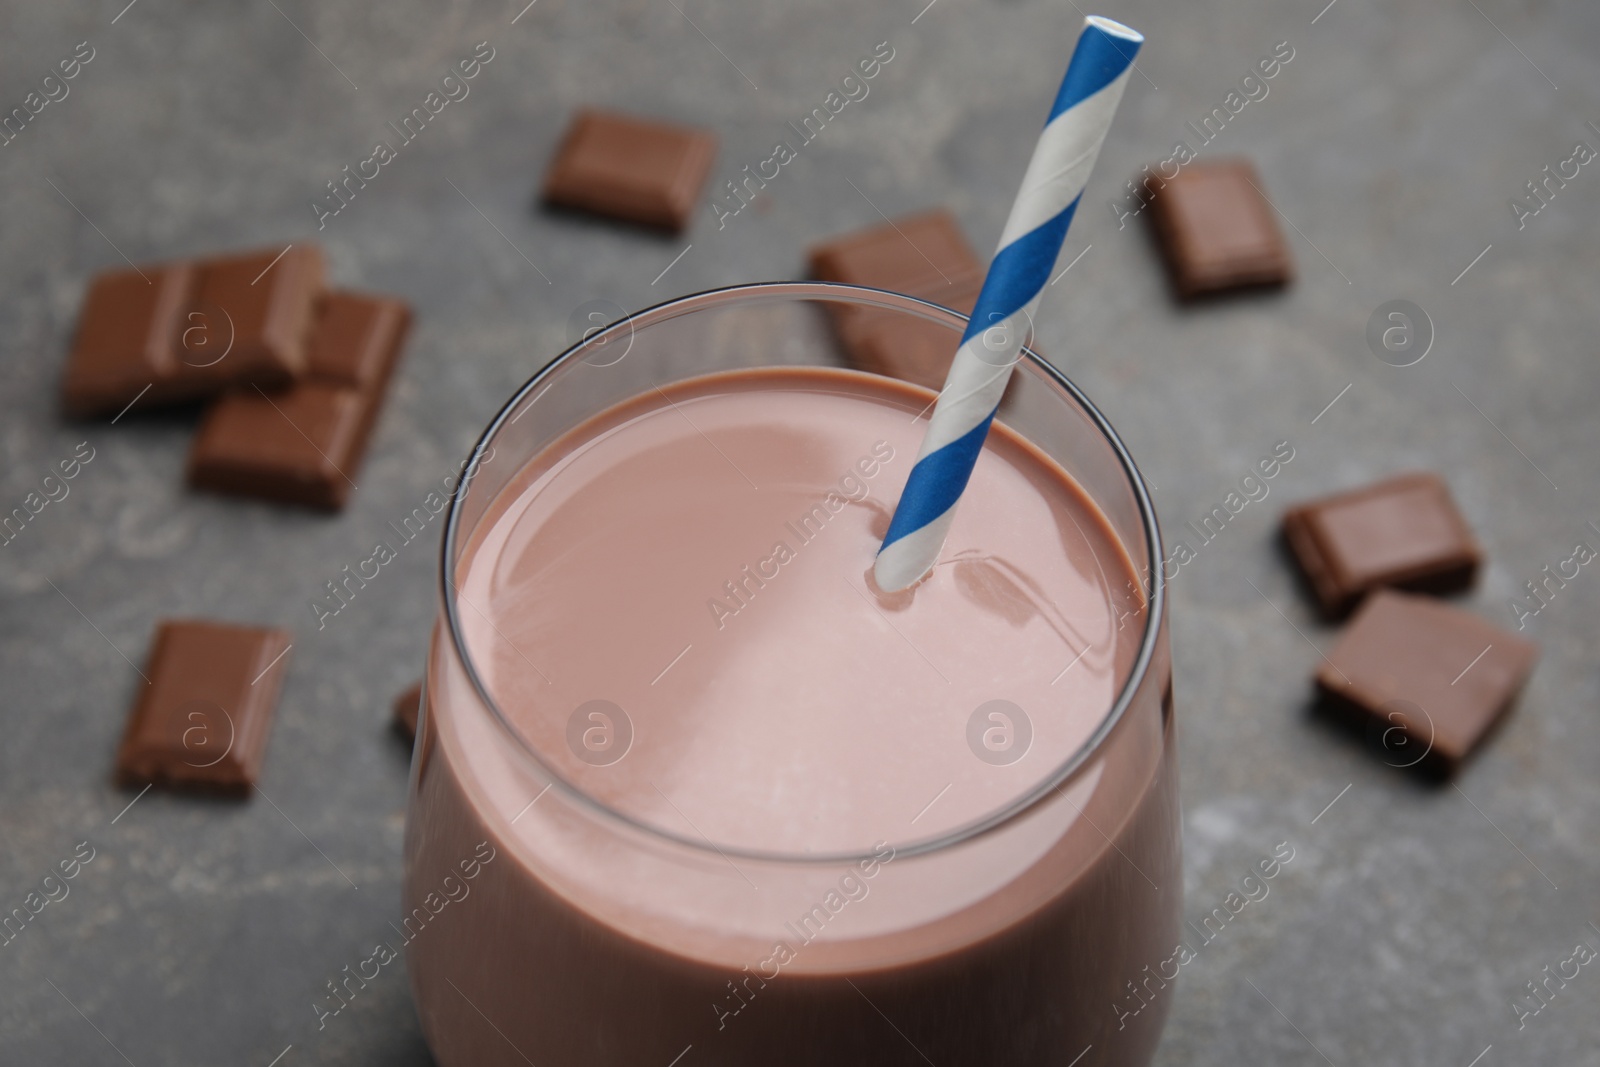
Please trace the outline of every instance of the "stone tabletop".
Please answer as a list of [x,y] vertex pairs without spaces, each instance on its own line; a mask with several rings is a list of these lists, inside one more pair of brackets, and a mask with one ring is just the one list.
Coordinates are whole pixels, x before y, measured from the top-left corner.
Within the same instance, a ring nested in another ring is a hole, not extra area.
[[[11,114],[0,141],[0,511],[19,506],[62,459],[92,453],[76,479],[0,549],[0,911],[20,907],[61,861],[80,861],[69,888],[0,949],[0,1064],[427,1064],[404,976],[392,968],[319,1031],[313,1003],[343,966],[366,956],[397,914],[408,750],[388,729],[390,700],[417,677],[433,613],[436,534],[416,541],[319,631],[310,602],[457,466],[496,407],[573,335],[575,311],[597,299],[630,309],[717,285],[800,276],[809,242],[933,204],[950,206],[978,248],[992,248],[1081,17],[1069,0],[797,0],[574,0],[350,3],[69,0],[0,11],[0,113]],[[1281,441],[1294,451],[1282,474],[1182,568],[1170,586],[1183,776],[1186,915],[1194,922],[1229,899],[1256,860],[1290,848],[1284,870],[1182,969],[1159,1064],[1600,1064],[1600,972],[1588,965],[1534,1001],[1526,985],[1565,968],[1579,942],[1600,947],[1600,573],[1583,568],[1521,622],[1543,653],[1517,712],[1453,784],[1426,785],[1310,713],[1310,674],[1337,631],[1319,620],[1276,546],[1276,520],[1288,503],[1413,467],[1443,472],[1489,558],[1467,607],[1510,629],[1525,586],[1599,538],[1600,163],[1600,7],[1583,1],[1117,0],[1108,11],[1150,37],[1080,212],[1039,324],[1040,346],[1102,406],[1148,474],[1169,537],[1219,503]],[[58,378],[87,278],[104,267],[315,239],[336,283],[403,295],[417,323],[351,505],[335,517],[197,495],[182,486],[192,413],[70,425],[57,415]],[[109,768],[155,621],[200,615],[292,628],[297,638],[258,796],[242,803],[115,790]],[[1292,245],[1298,277],[1287,291],[1178,306],[1125,181],[1182,145],[1202,159],[1249,155]],[[708,127],[721,139],[710,188],[688,232],[673,239],[536,208],[537,182],[569,114],[593,103]],[[893,57],[746,209],[713,199],[882,45]],[[475,49],[493,58],[345,205],[327,187],[353,169]],[[1368,343],[1368,320],[1390,301],[1410,301],[1415,363]],[[44,80],[75,57],[75,78]],[[1275,56],[1275,77],[1245,80]]]

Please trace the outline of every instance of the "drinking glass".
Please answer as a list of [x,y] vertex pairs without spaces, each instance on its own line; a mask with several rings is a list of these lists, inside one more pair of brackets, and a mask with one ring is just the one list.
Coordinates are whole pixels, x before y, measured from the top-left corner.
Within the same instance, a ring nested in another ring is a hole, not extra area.
[[[956,347],[967,321],[959,314],[907,296],[818,282],[745,285],[677,299],[593,329],[535,373],[485,429],[451,501],[442,547],[439,617],[432,637],[409,788],[403,892],[405,955],[424,1035],[444,1067],[755,1064],[1144,1065],[1151,1059],[1170,1000],[1181,905],[1179,811],[1170,664],[1157,518],[1137,468],[1111,426],[1074,384],[1030,350],[1024,350],[999,417],[1075,478],[1143,577],[1124,619],[1138,648],[1086,743],[999,808],[954,829],[830,853],[790,853],[713,840],[616,810],[584,790],[514,728],[477,669],[463,623],[476,609],[458,590],[482,521],[525,465],[600,412],[653,388],[705,373],[751,367],[840,365],[842,336],[867,327]],[[779,964],[774,945],[821,901],[858,887],[865,899],[848,933],[822,935]],[[616,744],[625,725],[601,719],[602,745]]]

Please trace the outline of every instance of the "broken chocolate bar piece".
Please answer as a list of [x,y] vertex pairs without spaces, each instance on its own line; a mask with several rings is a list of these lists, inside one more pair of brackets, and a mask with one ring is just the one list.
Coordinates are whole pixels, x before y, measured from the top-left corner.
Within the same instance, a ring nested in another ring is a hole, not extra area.
[[1314,675],[1329,707],[1364,722],[1377,733],[1387,762],[1453,773],[1511,706],[1539,655],[1534,645],[1465,611],[1426,597],[1379,589],[1368,598]]
[[[983,280],[982,267],[952,215],[941,207],[848,234],[814,247],[808,256],[812,275],[821,280],[888,290],[924,299],[966,314],[971,312]],[[961,335],[956,331],[900,313],[841,307],[834,311],[835,324],[851,362],[860,369],[909,381],[936,390],[942,387]]]
[[1302,504],[1288,511],[1283,518],[1283,535],[1327,617],[1342,617],[1375,587],[1389,587],[1444,594],[1471,586],[1483,556],[1442,479],[1426,472],[1398,476],[1373,485]]
[[207,412],[190,452],[188,481],[195,488],[335,511],[346,502],[381,406],[409,323],[409,309],[397,299],[334,290],[322,298],[310,342],[306,379],[286,390],[242,389],[220,398]]
[[685,227],[703,187],[715,154],[716,137],[704,130],[588,109],[579,112],[570,124],[545,179],[543,199],[548,203],[677,232]]
[[944,208],[935,208],[838,237],[809,250],[809,264],[812,275],[820,280],[891,290],[953,307],[955,303],[943,298],[947,291],[974,289],[982,282],[983,270],[954,217]]
[[284,385],[303,372],[307,329],[322,285],[322,255],[315,246],[307,244],[191,263],[178,263],[102,273],[93,280],[86,295],[63,383],[63,407],[72,416],[119,414],[136,401],[144,408],[207,398],[234,384]]
[[183,312],[191,296],[195,272],[189,263],[173,264],[101,273],[91,283],[85,296],[63,383],[63,405],[68,415],[78,417],[118,413],[148,391],[157,393],[156,401],[164,399],[169,385],[179,372],[177,356]]
[[166,621],[160,627],[144,673],[148,679],[131,714],[117,756],[117,781],[125,787],[154,785],[238,794],[247,793],[258,777],[265,754],[273,713],[288,665],[291,635],[282,630],[241,626],[205,621]]
[[244,391],[221,398],[207,414],[190,452],[189,483],[195,488],[331,510],[341,508],[353,486],[351,457],[359,451],[360,427],[365,419],[361,394],[356,390],[320,383],[306,383],[280,394]]
[[222,385],[245,383],[278,387],[300,376],[306,365],[306,344],[323,284],[324,266],[320,249],[311,244],[294,244],[283,250],[273,249],[198,262],[195,298],[180,338],[178,357],[184,368],[183,375],[215,390]]
[[414,739],[416,733],[422,696],[423,683],[419,680],[396,698],[393,707],[393,720],[395,728],[408,740]]
[[394,365],[394,358],[409,322],[409,310],[404,301],[341,290],[327,292],[320,302],[314,327],[308,339],[308,378],[368,390],[381,388]]
[[1287,284],[1294,274],[1289,251],[1253,166],[1243,159],[1189,163],[1172,179],[1150,179],[1153,218],[1175,289],[1183,299],[1249,287]]

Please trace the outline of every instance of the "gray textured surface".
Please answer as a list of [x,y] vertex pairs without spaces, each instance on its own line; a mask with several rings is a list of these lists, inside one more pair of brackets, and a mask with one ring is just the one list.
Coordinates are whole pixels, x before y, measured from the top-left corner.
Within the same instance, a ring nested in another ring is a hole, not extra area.
[[[809,240],[934,202],[951,204],[980,248],[992,245],[1075,28],[1071,4],[958,0],[892,2],[559,1],[475,3],[140,2],[75,0],[0,10],[0,105],[9,110],[84,38],[96,57],[0,156],[1,506],[8,511],[84,439],[95,460],[1,555],[0,906],[9,911],[84,839],[98,855],[0,956],[0,1063],[269,1063],[404,1063],[427,1062],[402,974],[392,968],[319,1034],[310,1005],[333,973],[365,956],[396,910],[407,752],[386,730],[389,699],[416,676],[432,612],[434,544],[416,543],[320,634],[306,603],[452,467],[504,396],[565,341],[570,311],[596,297],[631,307],[714,285],[797,275]],[[1308,672],[1328,641],[1271,545],[1283,503],[1415,465],[1445,471],[1492,561],[1470,605],[1504,625],[1513,593],[1600,520],[1595,480],[1600,172],[1592,163],[1519,233],[1507,201],[1581,139],[1600,147],[1600,7],[1581,1],[1374,2],[1309,0],[1138,1],[1109,10],[1151,36],[1067,251],[1094,246],[1046,305],[1040,342],[1102,404],[1150,475],[1169,529],[1207,510],[1279,439],[1297,450],[1266,503],[1252,505],[1175,580],[1172,607],[1182,734],[1189,916],[1205,913],[1280,840],[1298,850],[1286,872],[1183,972],[1160,1063],[1472,1063],[1600,1063],[1600,975],[1588,967],[1519,1033],[1510,1001],[1582,939],[1600,946],[1600,791],[1594,634],[1600,621],[1600,577],[1585,570],[1529,627],[1544,652],[1520,711],[1454,788],[1423,788],[1307,716]],[[335,281],[404,294],[419,322],[352,506],[336,519],[194,496],[180,482],[192,421],[180,417],[69,427],[53,415],[60,362],[88,274],[120,262],[311,238],[310,199],[484,38],[496,59],[321,235]],[[262,785],[274,802],[229,804],[149,794],[127,813],[107,774],[128,701],[156,618],[187,613],[289,625],[299,634]],[[682,242],[531,210],[536,178],[571,106],[598,101],[705,124],[722,136],[716,180],[769,155],[771,143],[883,39],[897,50],[887,69],[769,189],[771,201],[718,229],[707,211]],[[1301,277],[1289,292],[1182,310],[1172,305],[1142,224],[1119,231],[1106,202],[1135,166],[1158,158],[1282,40],[1296,57],[1202,154],[1250,153],[1288,220]],[[1397,296],[1422,304],[1438,328],[1431,355],[1403,371],[1378,363],[1362,339],[1372,309]],[[652,278],[691,240],[694,247],[658,284]]]

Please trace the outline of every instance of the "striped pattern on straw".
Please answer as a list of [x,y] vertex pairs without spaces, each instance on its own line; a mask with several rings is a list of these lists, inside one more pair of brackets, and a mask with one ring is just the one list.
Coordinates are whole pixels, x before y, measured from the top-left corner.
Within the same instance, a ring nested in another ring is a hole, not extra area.
[[1112,20],[1090,15],[1081,33],[1059,92],[1031,160],[967,328],[933,412],[921,449],[874,565],[874,578],[881,589],[895,592],[914,584],[933,567],[1015,364],[1031,331],[1032,320],[1128,78],[1143,35]]

